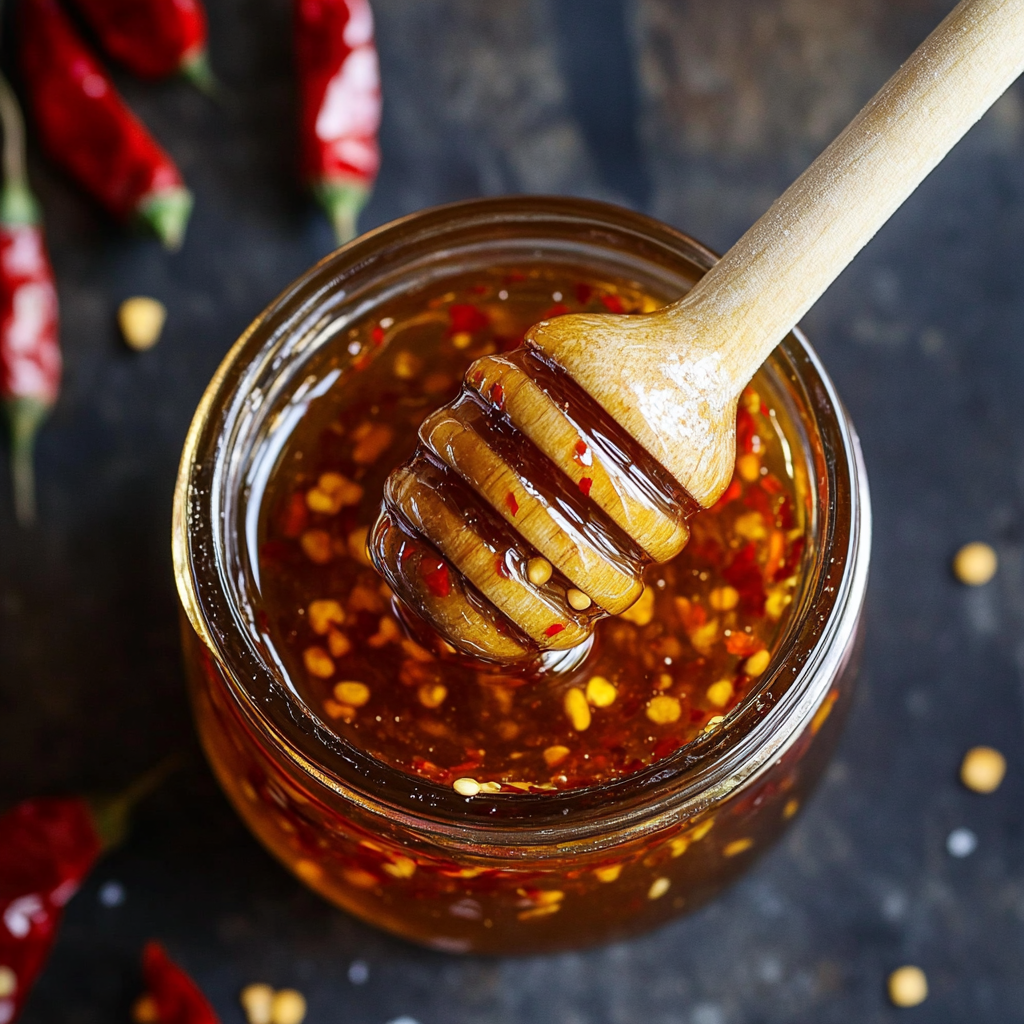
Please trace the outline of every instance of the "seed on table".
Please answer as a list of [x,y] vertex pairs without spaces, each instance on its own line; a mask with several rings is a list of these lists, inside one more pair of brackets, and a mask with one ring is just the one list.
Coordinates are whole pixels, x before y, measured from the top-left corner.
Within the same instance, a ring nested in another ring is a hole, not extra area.
[[751,453],[747,453],[740,456],[736,464],[737,471],[742,480],[748,483],[754,483],[759,479],[761,466],[760,460],[757,455]]
[[980,586],[989,582],[997,571],[998,563],[996,552],[990,545],[982,542],[971,542],[958,549],[953,561],[953,571],[959,581],[970,586]]
[[904,1008],[916,1006],[923,1002],[928,996],[928,987],[926,975],[919,967],[909,965],[898,968],[889,975],[887,987],[890,1000],[895,1006]]
[[444,703],[448,692],[446,687],[441,684],[424,684],[419,687],[417,692],[420,703],[425,707],[429,709],[434,709],[439,707]]
[[274,996],[274,990],[269,984],[255,983],[245,987],[240,994],[239,999],[249,1024],[271,1024],[271,1008]]
[[715,587],[710,593],[708,598],[711,608],[716,611],[727,611],[731,610],[737,606],[739,601],[739,593],[734,587],[730,586]]
[[617,696],[617,688],[605,677],[595,675],[587,682],[585,693],[588,702],[595,707],[602,708],[610,706],[615,700]]
[[768,666],[771,656],[769,650],[762,650],[752,655],[744,662],[743,669],[744,673],[749,676],[754,677],[761,675]]
[[320,565],[329,563],[333,556],[333,551],[330,534],[326,530],[316,529],[311,529],[303,532],[300,539],[300,544],[305,555],[313,562]]
[[718,708],[724,708],[732,699],[734,691],[732,680],[724,679],[710,685],[706,691],[706,697],[709,703]]
[[650,721],[658,725],[669,724],[678,721],[681,715],[681,704],[677,698],[665,695],[660,695],[651,699],[646,710],[646,715]]
[[583,691],[577,687],[573,687],[566,692],[563,702],[565,712],[574,730],[580,732],[587,730],[591,723],[591,714],[589,705]]
[[655,900],[660,898],[669,890],[671,883],[669,879],[664,877],[658,877],[650,886],[647,896],[649,900]]
[[352,643],[346,634],[338,630],[331,629],[327,636],[328,648],[331,655],[335,658],[341,658],[348,654],[352,649]]
[[13,970],[8,965],[0,966],[0,998],[6,998],[14,995],[17,989],[17,976]]
[[984,746],[978,746],[968,751],[963,760],[960,772],[961,780],[966,787],[978,793],[989,794],[998,789],[1002,782],[1006,771],[1006,762],[1004,756],[996,749]]
[[423,360],[407,350],[403,350],[396,355],[392,369],[395,376],[402,380],[411,380],[418,376],[423,366]]
[[274,993],[271,1009],[271,1017],[270,1024],[302,1024],[307,1012],[306,1000],[301,993],[293,989],[284,989]]
[[544,760],[549,767],[555,767],[565,759],[570,754],[570,749],[563,745],[552,745],[545,749],[543,753]]
[[323,636],[329,633],[332,626],[344,624],[345,618],[344,610],[338,601],[329,599],[311,601],[307,609],[308,620],[314,633]]
[[584,611],[590,608],[593,602],[591,598],[580,590],[573,588],[569,588],[566,594],[567,601],[574,610],[580,611]]
[[305,649],[303,653],[303,660],[307,671],[312,675],[318,678],[325,679],[329,678],[335,673],[335,664],[326,651],[321,647],[314,645]]
[[462,796],[471,797],[478,795],[481,789],[480,783],[471,778],[458,778],[453,783],[453,789]]
[[119,307],[117,317],[120,330],[127,345],[137,351],[144,351],[153,347],[158,341],[167,317],[167,310],[163,303],[150,297],[136,296],[124,300]]
[[357,681],[342,681],[335,685],[333,691],[335,699],[342,703],[355,707],[362,707],[369,701],[371,694],[370,688],[364,683]]
[[527,576],[531,584],[536,586],[540,586],[548,582],[551,578],[553,571],[552,565],[544,558],[539,556],[530,559],[527,563]]

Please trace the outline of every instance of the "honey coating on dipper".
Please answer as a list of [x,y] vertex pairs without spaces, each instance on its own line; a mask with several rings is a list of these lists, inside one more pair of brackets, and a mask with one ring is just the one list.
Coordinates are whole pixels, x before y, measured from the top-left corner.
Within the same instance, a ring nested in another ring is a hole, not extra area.
[[[507,667],[467,660],[412,616],[402,614],[368,557],[367,540],[389,472],[412,454],[423,419],[455,396],[471,361],[517,348],[529,326],[565,312],[647,313],[662,303],[626,283],[599,279],[569,267],[511,267],[450,279],[397,298],[387,315],[353,325],[337,339],[337,379],[327,393],[312,403],[287,443],[263,501],[259,555],[261,626],[305,703],[340,736],[392,767],[452,787],[464,796],[574,789],[619,779],[650,765],[720,724],[769,670],[797,593],[807,534],[807,488],[794,478],[786,438],[757,378],[742,394],[737,421],[737,467],[731,483],[715,507],[690,519],[691,543],[673,560],[647,568],[643,595],[630,609],[597,622],[592,647],[572,669],[542,672],[527,662]],[[463,584],[439,553],[421,538],[407,537],[400,563],[438,603]],[[548,584],[553,568],[538,552],[527,550],[522,576],[539,587]],[[589,596],[575,589],[566,596],[575,614],[593,614]],[[498,556],[493,571],[509,571]]]

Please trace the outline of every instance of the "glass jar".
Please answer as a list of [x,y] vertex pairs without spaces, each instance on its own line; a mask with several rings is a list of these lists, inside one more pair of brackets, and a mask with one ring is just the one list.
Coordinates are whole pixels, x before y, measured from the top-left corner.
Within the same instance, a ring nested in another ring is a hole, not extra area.
[[701,244],[649,218],[605,204],[570,199],[508,198],[467,202],[416,214],[384,227],[327,257],[297,281],[250,326],[225,359],[200,403],[184,448],[174,504],[173,552],[190,686],[200,736],[220,784],[250,829],[300,880],[355,916],[411,940],[450,952],[524,953],[613,940],[657,925],[705,900],[748,867],[794,817],[828,760],[852,691],[870,551],[870,508],[865,474],[854,430],[821,364],[804,337],[796,330],[772,353],[762,374],[786,433],[808,511],[810,545],[787,630],[769,668],[746,699],[714,730],[630,777],[574,791],[464,798],[448,787],[415,778],[375,760],[331,730],[293,687],[260,625],[255,549],[262,490],[295,421],[333,379],[321,372],[324,352],[336,352],[348,324],[404,291],[471,270],[522,263],[571,264],[632,281],[667,302],[691,287],[716,259]]

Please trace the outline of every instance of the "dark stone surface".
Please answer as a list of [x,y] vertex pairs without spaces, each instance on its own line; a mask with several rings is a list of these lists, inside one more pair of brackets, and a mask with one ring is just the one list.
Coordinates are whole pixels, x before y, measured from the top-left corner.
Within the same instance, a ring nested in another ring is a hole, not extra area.
[[[328,228],[295,187],[287,0],[210,0],[213,63],[232,93],[220,110],[182,84],[122,84],[132,103],[177,157],[198,199],[185,249],[172,256],[115,228],[40,158],[32,161],[59,280],[67,374],[61,402],[39,441],[42,526],[26,534],[14,528],[6,479],[0,480],[0,803],[36,793],[118,787],[169,750],[192,749],[194,762],[140,811],[131,841],[105,861],[70,906],[54,957],[23,1018],[32,1024],[127,1021],[142,941],[160,935],[211,996],[226,1023],[242,1021],[236,992],[253,979],[304,989],[311,1023],[383,1024],[405,1014],[424,1024],[738,1024],[907,1020],[1004,1022],[1024,1020],[1024,758],[1021,754],[1024,608],[1024,88],[1019,82],[922,187],[808,316],[806,325],[860,428],[875,498],[876,534],[864,676],[842,747],[820,792],[783,842],[713,906],[643,939],[582,954],[519,960],[458,959],[415,949],[346,918],[301,888],[249,837],[218,792],[196,749],[182,685],[168,547],[170,500],[178,453],[199,394],[234,337],[281,288],[331,247]],[[383,173],[364,228],[429,204],[496,192],[567,192],[636,204],[724,250],[953,6],[948,0],[639,0],[502,0],[375,0],[386,95]],[[117,302],[134,292],[159,296],[171,310],[161,345],[140,357],[123,348],[113,327]],[[955,770],[965,748],[984,741],[1006,751],[1010,774],[997,795],[980,798],[958,787]],[[989,587],[970,592],[951,581],[948,557],[961,542],[978,537],[998,547],[1001,573]],[[894,1011],[884,999],[884,976],[904,961],[926,968],[933,994],[919,1011]],[[945,853],[946,834],[963,825],[978,834],[978,852],[960,861]],[[124,904],[105,907],[98,894],[112,879],[124,886]],[[368,965],[365,984],[349,981],[350,963]]]

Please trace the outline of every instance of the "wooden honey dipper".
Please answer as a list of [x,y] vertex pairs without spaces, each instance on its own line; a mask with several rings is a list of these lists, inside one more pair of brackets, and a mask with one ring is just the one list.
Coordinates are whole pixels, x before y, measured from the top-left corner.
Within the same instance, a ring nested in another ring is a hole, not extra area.
[[[641,571],[647,564],[672,558],[687,543],[687,516],[714,503],[730,481],[734,465],[736,407],[739,395],[766,357],[923,179],[1024,69],[1024,0],[963,0],[836,139],[713,268],[681,299],[653,313],[629,316],[575,314],[540,322],[527,334],[525,348],[473,362],[458,399],[425,419],[416,455],[390,475],[370,544],[373,560],[398,596],[462,652],[502,662],[575,647],[587,639],[597,618],[626,610],[642,593]],[[405,568],[425,540],[440,556],[432,580]]]

